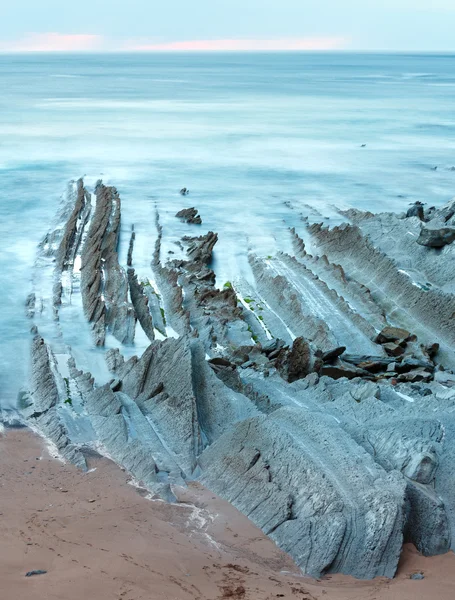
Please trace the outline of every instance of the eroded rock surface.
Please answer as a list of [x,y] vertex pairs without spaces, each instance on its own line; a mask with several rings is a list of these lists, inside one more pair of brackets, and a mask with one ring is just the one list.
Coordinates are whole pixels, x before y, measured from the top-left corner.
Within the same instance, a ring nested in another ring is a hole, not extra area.
[[[213,261],[219,235],[212,231],[179,239],[169,261],[160,252],[166,235],[156,214],[156,244],[141,244],[139,229],[132,231],[125,249],[127,271],[119,261],[120,199],[116,189],[99,183],[91,193],[81,181],[71,184],[55,225],[39,245],[33,288],[25,303],[32,330],[30,382],[20,395],[18,405],[25,419],[51,439],[64,457],[84,468],[84,452],[96,450],[113,458],[159,497],[173,502],[175,488],[196,477],[251,518],[311,576],[338,571],[361,578],[394,575],[403,541],[413,542],[425,555],[438,554],[455,547],[455,401],[454,246],[447,244],[440,249],[417,243],[425,228],[455,227],[455,203],[431,211],[418,204],[402,215],[344,212],[349,222],[332,228],[302,220],[301,231],[288,232],[295,254],[278,253],[273,258],[249,254],[250,276],[218,285]],[[79,305],[81,338],[86,325],[93,341],[74,352],[68,343],[66,325]],[[150,247],[149,268],[134,259],[138,248]],[[200,223],[196,210],[178,212],[179,218]]]

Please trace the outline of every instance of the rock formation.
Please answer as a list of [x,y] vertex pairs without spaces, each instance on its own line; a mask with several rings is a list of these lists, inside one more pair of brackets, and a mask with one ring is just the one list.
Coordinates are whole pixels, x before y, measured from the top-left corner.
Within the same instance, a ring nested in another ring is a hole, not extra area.
[[[180,254],[165,262],[160,254],[164,232],[156,215],[157,238],[149,269],[135,269],[137,229],[130,237],[125,270],[119,261],[120,198],[115,188],[97,184],[95,205],[91,194],[80,181],[72,185],[56,223],[39,246],[32,291],[26,300],[26,312],[32,324],[30,384],[21,392],[18,405],[27,422],[50,438],[64,457],[85,468],[84,452],[96,450],[113,458],[156,495],[173,502],[175,487],[195,478],[231,502],[257,524],[311,576],[339,571],[360,578],[394,575],[403,541],[413,542],[425,555],[438,554],[455,547],[455,502],[453,468],[455,457],[455,274],[453,249],[442,230],[455,226],[455,203],[431,211],[420,204],[402,215],[344,212],[347,223],[332,228],[302,220],[301,230],[289,232],[295,255],[282,253],[266,258],[250,253],[251,278],[234,280],[218,287],[212,261],[219,235],[210,231],[197,237],[185,236],[179,241]],[[89,329],[94,340],[75,353],[67,342],[65,323],[78,305]],[[419,243],[428,228],[444,238],[444,247]],[[147,341],[139,353],[131,355],[135,338]],[[176,215],[194,221],[198,213]]]
[[183,209],[176,213],[176,217],[185,222],[191,224],[202,224],[202,220],[196,208],[192,207],[192,208]]

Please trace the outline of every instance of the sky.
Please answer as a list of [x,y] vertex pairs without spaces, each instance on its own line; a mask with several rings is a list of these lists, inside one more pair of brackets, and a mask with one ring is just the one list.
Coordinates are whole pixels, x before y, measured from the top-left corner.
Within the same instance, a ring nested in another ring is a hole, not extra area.
[[137,0],[79,0],[72,2],[61,0],[0,0],[0,52],[61,51],[127,51],[306,50],[427,51],[455,52],[455,0]]

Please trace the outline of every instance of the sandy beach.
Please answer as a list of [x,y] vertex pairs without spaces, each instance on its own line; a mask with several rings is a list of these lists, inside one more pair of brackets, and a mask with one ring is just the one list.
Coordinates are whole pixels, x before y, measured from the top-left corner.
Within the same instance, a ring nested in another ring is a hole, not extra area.
[[[234,508],[199,485],[193,485],[179,494],[180,504],[173,505],[151,500],[146,490],[133,485],[128,474],[108,460],[94,456],[88,460],[91,472],[85,474],[51,457],[42,439],[25,429],[5,430],[0,436],[0,574],[3,598],[51,600],[214,600],[224,598],[255,600],[287,598],[338,600],[448,600],[455,597],[455,558],[453,554],[430,558],[421,557],[412,546],[405,546],[396,580],[357,581],[349,577],[333,576],[317,581],[302,577],[291,559],[277,548],[264,534]],[[45,574],[26,577],[26,572],[43,569]],[[410,575],[419,572],[424,574],[424,580],[411,580]]]

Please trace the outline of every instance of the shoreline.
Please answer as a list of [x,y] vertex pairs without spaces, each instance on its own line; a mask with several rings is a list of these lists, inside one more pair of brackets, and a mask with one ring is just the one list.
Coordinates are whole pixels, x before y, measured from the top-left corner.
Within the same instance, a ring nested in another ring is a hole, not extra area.
[[[30,594],[48,600],[79,600],[82,595],[99,600],[171,600],[234,598],[269,600],[275,597],[338,600],[394,600],[423,600],[430,597],[447,600],[455,595],[455,557],[454,553],[428,558],[423,557],[410,545],[404,547],[397,575],[393,581],[381,577],[371,581],[363,581],[340,575],[327,576],[317,581],[302,576],[290,557],[280,550],[250,521],[232,506],[198,484],[192,484],[178,494],[178,504],[147,500],[147,489],[133,487],[131,477],[108,459],[93,456],[88,458],[90,472],[84,473],[71,464],[60,462],[49,456],[44,440],[27,428],[0,431],[0,468],[1,477],[0,512],[3,518],[0,539],[0,575],[5,595],[20,600],[30,599]],[[47,574],[26,578],[25,572],[39,569],[46,570]],[[410,574],[422,571],[425,579],[418,581],[409,580]]]

